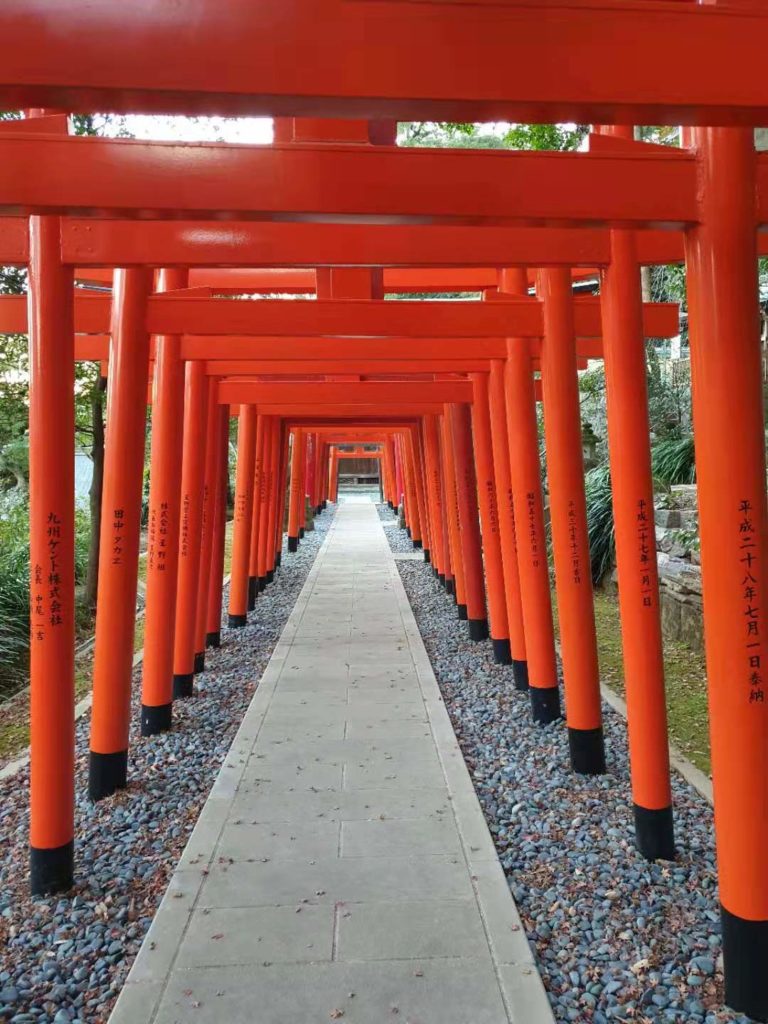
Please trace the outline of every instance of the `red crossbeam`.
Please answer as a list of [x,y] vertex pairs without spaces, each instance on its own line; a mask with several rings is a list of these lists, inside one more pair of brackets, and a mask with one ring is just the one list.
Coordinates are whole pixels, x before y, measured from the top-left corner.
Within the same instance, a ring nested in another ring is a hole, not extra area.
[[[147,325],[151,333],[203,336],[248,335],[254,338],[405,338],[438,339],[465,338],[542,337],[543,327],[540,303],[532,297],[490,302],[356,301],[349,300],[295,301],[273,300],[240,301],[191,296],[179,297],[155,296],[148,301]],[[110,327],[111,296],[78,294],[75,305],[75,325],[77,334],[105,334]],[[668,303],[645,305],[645,330],[648,337],[668,337],[678,334],[678,306]],[[24,333],[27,328],[27,305],[24,296],[0,296],[0,333]],[[599,299],[583,298],[575,302],[576,331],[579,338],[600,338],[602,328]],[[263,356],[251,339],[228,347],[226,358],[238,358],[246,354]],[[207,353],[188,358],[210,358],[211,346],[201,344],[199,351]],[[350,348],[350,356],[360,352],[359,348]],[[285,349],[274,357],[285,357]],[[242,346],[252,346],[244,353]]]
[[626,223],[664,227],[680,226],[697,220],[695,162],[687,151],[622,153],[520,152],[329,146],[244,146],[155,142],[118,139],[19,135],[0,137],[0,210],[10,214],[51,213],[148,218],[239,216],[264,220],[276,216],[300,221],[309,218],[383,219],[391,222],[472,220],[551,223]]
[[764,9],[741,10],[666,2],[603,2],[599,6],[568,3],[351,3],[338,0],[178,0],[173,4],[117,4],[112,0],[5,0],[0,9],[0,37],[4,42],[0,100],[6,108],[49,107],[86,111],[161,112],[453,120],[567,121],[657,124],[768,123],[768,103],[762,71],[768,20]]

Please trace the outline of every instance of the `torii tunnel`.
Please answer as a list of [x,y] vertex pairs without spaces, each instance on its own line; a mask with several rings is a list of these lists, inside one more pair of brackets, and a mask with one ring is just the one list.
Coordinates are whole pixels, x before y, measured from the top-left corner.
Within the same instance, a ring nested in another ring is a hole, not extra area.
[[[675,859],[643,339],[678,335],[678,306],[642,301],[642,266],[684,263],[687,283],[716,836],[727,1005],[768,1021],[768,703],[765,698],[766,474],[757,270],[768,237],[768,157],[755,151],[753,125],[768,124],[765,54],[768,10],[747,0],[720,5],[668,0],[473,3],[317,0],[149,0],[138,5],[102,0],[3,0],[1,102],[26,116],[0,125],[0,264],[29,267],[29,299],[0,298],[0,331],[30,333],[31,689],[30,885],[35,895],[68,891],[78,870],[74,829],[74,369],[76,360],[99,360],[109,385],[90,744],[89,795],[98,801],[126,785],[147,405],[151,404],[151,453],[141,734],[148,739],[174,726],[174,703],[192,696],[207,653],[245,625],[280,568],[286,506],[288,557],[302,545],[307,504],[317,512],[336,499],[340,445],[375,446],[385,501],[404,510],[409,536],[453,601],[472,641],[488,641],[535,724],[565,719],[573,773],[601,774],[606,767],[586,512],[578,375],[589,359],[604,359],[636,847],[648,861]],[[68,135],[67,111],[273,116],[276,142],[270,146],[149,142]],[[396,120],[590,122],[585,152],[530,152],[397,148]],[[237,460],[228,616],[221,622],[229,438],[237,432]],[[681,149],[634,141],[633,123],[684,125]],[[547,548],[536,405],[543,410],[553,565]],[[556,582],[565,709],[560,704],[549,573]],[[573,282],[599,275],[599,296],[577,296]],[[467,302],[402,297],[465,292]]]

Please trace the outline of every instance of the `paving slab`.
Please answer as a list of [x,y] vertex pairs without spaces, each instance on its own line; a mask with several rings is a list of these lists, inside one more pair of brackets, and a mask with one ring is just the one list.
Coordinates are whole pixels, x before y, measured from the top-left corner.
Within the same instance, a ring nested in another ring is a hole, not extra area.
[[342,504],[262,679],[110,1019],[111,1024],[169,1024],[186,1019],[203,1024],[315,1024],[336,1019],[348,1024],[378,1024],[392,1019],[427,1024],[553,1024],[552,1013],[374,505]]

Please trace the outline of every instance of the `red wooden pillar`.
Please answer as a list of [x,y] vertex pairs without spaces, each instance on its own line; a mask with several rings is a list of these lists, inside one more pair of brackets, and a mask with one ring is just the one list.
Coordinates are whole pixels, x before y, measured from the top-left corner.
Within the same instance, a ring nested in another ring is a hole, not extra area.
[[218,378],[211,377],[208,384],[208,399],[202,503],[199,579],[197,594],[194,666],[194,673],[205,671],[205,659],[209,584],[211,575],[214,545],[214,529],[215,509],[220,478],[219,463],[221,451],[220,437],[221,433],[221,408],[218,404]]
[[640,275],[633,232],[614,230],[611,234],[611,265],[604,271],[602,287],[603,339],[606,382],[607,418],[620,605],[631,773],[637,847],[647,859],[672,859],[674,846],[655,535]]
[[396,483],[396,496],[395,503],[397,508],[403,502],[405,493],[404,486],[403,472],[401,451],[399,441],[399,436],[394,441],[394,455]]
[[281,430],[280,423],[277,417],[271,417],[271,436],[269,448],[268,486],[269,492],[266,531],[266,585],[273,583],[275,568],[275,542],[276,520],[279,501],[279,458],[281,439]]
[[432,538],[431,557],[433,570],[443,585],[445,581],[445,539],[443,527],[443,514],[439,446],[439,431],[437,417],[433,414],[425,415],[423,429],[426,484],[428,508],[431,514],[431,532]]
[[[184,364],[181,359],[181,337],[173,335],[156,337],[150,464],[149,520],[145,604],[144,654],[142,668],[141,735],[147,736],[170,729],[172,720],[172,687],[177,585],[180,498],[181,492],[182,434],[180,428],[184,413]],[[187,270],[167,269],[159,272],[158,291],[167,291],[185,287],[188,280]]]
[[145,326],[147,300],[152,288],[152,272],[148,269],[116,270],[114,274],[102,507],[93,682],[93,702],[90,737],[89,796],[96,801],[126,786],[130,718],[142,497],[149,356],[149,336]]
[[464,567],[460,537],[461,529],[459,509],[457,495],[455,457],[449,415],[447,410],[441,417],[441,425],[445,502],[451,562],[453,577],[453,586],[452,593],[457,606],[459,619],[467,620],[467,612]]
[[251,527],[249,549],[248,586],[248,611],[254,610],[259,589],[258,559],[259,543],[259,534],[263,496],[263,470],[265,431],[265,419],[264,415],[257,415],[257,421],[253,484],[253,494],[251,514]]
[[280,567],[282,559],[283,535],[285,531],[285,513],[288,482],[290,451],[290,431],[288,425],[284,420],[280,422],[279,475],[279,492],[275,530],[275,572]]
[[314,505],[315,470],[316,462],[315,458],[316,454],[317,437],[314,432],[307,432],[306,439],[304,465],[305,495],[302,524],[306,527],[306,498],[308,498],[310,505]]
[[305,536],[307,521],[308,472],[308,453],[311,441],[310,433],[302,431],[300,435],[301,454],[300,471],[300,482],[299,539],[302,540]]
[[464,573],[465,599],[470,638],[475,641],[488,639],[488,626],[485,602],[485,593],[478,507],[477,489],[473,459],[472,436],[470,406],[466,403],[452,403],[447,408],[454,454],[456,493],[459,517],[459,540]]
[[74,322],[72,270],[60,264],[59,218],[34,216],[30,220],[29,298],[30,434],[30,703],[30,885],[34,896],[70,889],[74,872]]
[[338,450],[334,448],[331,455],[330,480],[329,486],[331,499],[334,503],[338,503],[338,473],[339,469]]
[[411,538],[415,549],[423,549],[425,542],[423,498],[421,491],[416,439],[412,427],[404,432],[403,439],[405,455],[406,477],[406,486],[408,491],[410,508],[408,514],[408,522]]
[[413,483],[412,464],[408,443],[408,434],[406,430],[399,438],[399,443],[403,473],[404,503],[404,517],[406,525],[406,531],[415,548],[420,546],[420,536],[418,530],[418,511]]
[[264,417],[263,434],[263,449],[261,463],[261,471],[259,489],[259,500],[260,514],[258,532],[257,571],[257,584],[259,592],[263,591],[267,584],[267,551],[269,544],[268,528],[270,495],[270,450],[272,442],[272,426],[274,421],[273,417]]
[[[526,643],[531,708],[534,721],[545,724],[560,718],[560,707],[541,483],[535,391],[529,348],[526,340],[519,338],[508,341],[508,356],[505,373],[507,422],[521,596]],[[516,294],[527,293],[527,275],[520,268],[502,272],[501,283],[503,290]]]
[[197,620],[197,604],[202,532],[202,505],[205,469],[205,445],[207,424],[208,384],[204,363],[200,361],[187,362],[185,369],[185,403],[182,462],[182,482],[179,527],[179,554],[174,651],[173,699],[193,696],[194,690],[195,635]]
[[384,458],[388,468],[388,484],[387,503],[392,510],[396,509],[397,505],[397,486],[395,465],[394,440],[391,435],[385,439],[384,448]]
[[494,466],[497,489],[500,536],[513,673],[516,689],[523,691],[529,687],[525,636],[521,597],[513,494],[510,465],[510,455],[506,422],[505,365],[502,360],[493,360],[490,365],[489,384],[489,398]]
[[449,494],[445,452],[444,423],[444,416],[436,415],[436,421],[438,448],[437,446],[438,464],[440,475],[440,496],[441,528],[443,539],[444,573],[444,579],[440,580],[443,584],[447,594],[455,596],[456,590],[455,567],[452,545],[450,518],[452,513]]
[[587,522],[578,379],[571,272],[567,267],[540,271],[539,291],[544,307],[544,335],[541,360],[547,471],[562,659],[571,765],[575,772],[598,775],[606,770],[601,710],[600,685]]
[[726,1004],[756,1020],[768,1021],[768,871],[765,864],[768,845],[768,651],[766,647],[766,476],[758,293],[755,201],[757,166],[752,128],[697,128],[693,138],[699,166],[700,224],[687,233],[693,398],[715,818],[722,925]]
[[218,421],[218,445],[217,472],[213,516],[213,546],[208,589],[205,648],[219,648],[221,641],[222,593],[225,556],[229,470],[229,427],[230,413],[228,405],[220,405]]
[[431,562],[432,534],[432,527],[427,494],[427,485],[424,446],[420,420],[419,425],[412,427],[412,436],[417,474],[416,478],[417,488],[417,496],[422,534],[422,544],[424,552],[424,558],[427,563]]
[[228,617],[228,628],[241,628],[247,624],[249,554],[254,481],[254,470],[256,435],[256,407],[251,404],[242,404],[239,411],[237,461],[234,506],[233,538]]
[[483,557],[487,587],[490,628],[495,660],[501,664],[511,664],[511,652],[506,605],[506,597],[501,548],[497,491],[492,450],[488,373],[472,373],[473,386],[472,427],[478,500],[480,513]]
[[322,466],[324,450],[324,444],[317,434],[316,439],[314,466],[313,501],[314,515],[319,515],[323,512],[322,501],[321,487],[322,477]]
[[290,483],[288,529],[288,552],[297,552],[299,543],[302,517],[303,491],[303,467],[302,463],[303,455],[302,430],[294,430],[292,436],[290,471]]

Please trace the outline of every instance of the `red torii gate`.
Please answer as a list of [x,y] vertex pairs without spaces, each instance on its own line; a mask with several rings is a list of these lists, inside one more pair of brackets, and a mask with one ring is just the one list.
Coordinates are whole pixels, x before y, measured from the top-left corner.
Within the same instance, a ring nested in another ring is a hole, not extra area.
[[[291,206],[285,194],[258,211],[246,194],[221,203],[215,184],[175,204],[170,188],[154,194],[139,175],[132,178],[116,146],[73,150],[71,141],[55,140],[62,154],[88,154],[82,182],[75,179],[70,155],[64,156],[60,189],[50,168],[37,168],[28,180],[3,182],[9,206],[31,212],[32,445],[52,458],[32,469],[33,522],[46,528],[33,537],[33,566],[54,559],[62,581],[62,629],[39,640],[46,644],[42,664],[67,675],[70,660],[69,553],[58,545],[71,534],[66,441],[57,436],[71,419],[72,275],[59,260],[58,223],[41,215],[96,209],[132,214],[509,217],[544,224],[559,219],[612,224],[609,264],[604,272],[604,342],[615,430],[612,439],[620,576],[643,549],[638,547],[639,501],[647,502],[647,451],[637,420],[646,416],[635,371],[642,337],[635,235],[626,229],[659,221],[684,228],[690,285],[694,392],[713,763],[729,1003],[765,1019],[768,997],[761,967],[768,932],[768,879],[762,861],[766,829],[766,704],[762,687],[759,605],[744,609],[742,574],[748,569],[762,597],[765,583],[758,570],[765,552],[765,465],[755,301],[756,224],[765,221],[757,196],[764,162],[756,160],[749,130],[697,128],[694,157],[639,159],[626,153],[592,159],[589,153],[506,164],[519,205],[494,204],[496,167],[492,160],[462,166],[479,175],[480,188],[457,192],[457,203],[448,212],[429,196],[419,173],[429,165],[394,164],[392,184],[369,205],[341,172],[329,197],[297,192]],[[138,60],[148,32],[161,53],[165,45],[178,52],[180,22],[125,22],[127,47],[117,57],[103,46],[105,30],[115,31],[114,11],[105,20],[105,4],[69,6],[65,16],[82,18],[89,32],[61,33],[62,12],[50,0],[12,1],[0,12],[0,26],[20,45],[12,47],[1,92],[10,103],[64,102],[68,107],[475,116],[737,124],[765,121],[765,92],[756,70],[766,15],[748,10],[699,9],[693,5],[609,5],[599,17],[580,4],[553,7],[542,32],[540,12],[510,4],[503,14],[485,5],[333,5],[321,20],[312,0],[291,0],[260,36],[259,8],[229,1],[215,26],[195,35],[183,30],[180,60],[148,66]],[[46,884],[67,878],[66,815],[59,845],[33,845],[33,862]],[[333,163],[328,153],[262,159],[260,153],[240,163],[263,168],[292,167],[321,181]],[[52,152],[51,141],[33,135],[0,140],[18,176],[25,163]],[[524,346],[511,346],[506,360],[507,391],[533,395]],[[641,615],[657,615],[652,602],[627,611],[632,627],[629,657],[642,647]],[[427,31],[439,27],[434,47],[415,60],[414,22]],[[595,74],[577,79],[566,58],[576,43]],[[93,192],[98,160],[108,159],[117,173],[107,188]],[[223,153],[200,153],[198,167],[230,167],[241,158]],[[458,185],[454,162],[431,160],[432,173]],[[65,685],[42,725],[66,713],[70,692]],[[221,88],[224,54],[248,50]],[[176,155],[156,148],[151,173],[164,174]],[[33,785],[48,781],[66,804],[67,790],[33,764]],[[625,207],[632,182],[654,195],[629,210]],[[33,47],[46,79],[30,81],[25,59]],[[654,36],[653,67],[629,58]],[[669,809],[652,802],[645,809],[656,827]],[[67,746],[54,733],[47,738],[67,763]],[[397,46],[402,61],[382,61],[375,56]],[[390,154],[377,154],[366,166],[393,166]],[[459,42],[468,59],[458,66],[449,57]],[[339,169],[358,167],[350,153],[336,160]],[[378,52],[365,45],[374,18]],[[526,422],[514,422],[511,440],[525,435]],[[581,205],[565,195],[585,185]],[[643,587],[622,587],[635,603]],[[634,479],[616,459],[640,468]],[[628,98],[615,99],[620,80]]]

